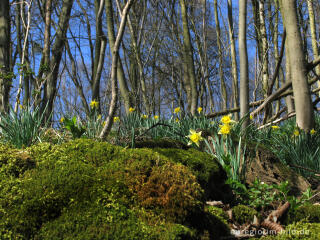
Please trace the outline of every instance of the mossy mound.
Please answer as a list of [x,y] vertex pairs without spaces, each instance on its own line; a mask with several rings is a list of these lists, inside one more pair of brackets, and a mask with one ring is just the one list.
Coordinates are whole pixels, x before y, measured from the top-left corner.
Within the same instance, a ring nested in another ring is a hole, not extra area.
[[27,151],[19,149],[14,149],[7,145],[0,144],[0,171],[2,174],[9,175],[16,177],[17,177],[24,173],[26,170],[31,169],[35,167],[35,162]]
[[221,200],[225,203],[232,203],[234,198],[230,187],[225,183],[227,176],[225,172],[215,158],[207,153],[201,152],[195,149],[191,148],[187,150],[176,149],[172,148],[167,149],[155,148],[154,151],[163,155],[175,162],[180,163],[188,167],[197,178],[198,181],[205,192],[205,198],[208,200]]
[[291,224],[287,226],[286,225],[285,231],[275,236],[270,236],[259,238],[262,240],[319,240],[320,238],[320,223],[314,223],[296,222],[298,223]]
[[250,223],[254,220],[254,216],[258,217],[258,213],[256,210],[245,205],[238,205],[234,207],[233,206],[232,211],[233,218],[237,223],[242,224]]
[[163,138],[159,138],[161,139],[153,139],[139,140],[135,142],[135,147],[138,148],[171,148],[182,149],[186,150],[190,148],[185,144],[179,141],[171,139]]
[[[217,239],[215,228],[222,237],[227,231],[220,231],[223,225],[227,229],[223,222],[216,228],[217,218],[204,210],[204,192],[190,168],[157,151],[150,149],[127,149],[102,142],[85,139],[79,139],[59,145],[52,145],[48,143],[38,144],[27,149],[23,152],[32,164],[20,164],[19,151],[6,146],[0,152],[1,165],[0,178],[0,239],[165,239],[199,239],[207,232],[210,239]],[[5,157],[5,152],[10,153],[10,157]]]
[[320,205],[317,205],[307,204],[297,208],[296,210],[291,210],[287,215],[286,222],[289,223],[298,222],[306,218],[309,223],[320,223]]

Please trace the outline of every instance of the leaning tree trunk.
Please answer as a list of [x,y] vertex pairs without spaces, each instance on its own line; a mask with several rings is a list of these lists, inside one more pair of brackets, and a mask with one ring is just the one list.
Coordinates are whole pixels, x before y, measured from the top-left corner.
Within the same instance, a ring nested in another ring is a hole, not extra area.
[[[117,67],[117,80],[118,78],[120,92],[123,99],[124,100],[125,110],[127,114],[129,113],[129,109],[130,107],[134,107],[133,104],[132,96],[131,96],[125,76],[125,75],[122,63],[120,58],[118,58]],[[114,47],[116,39],[115,35],[114,26],[113,9],[112,4],[112,0],[106,0],[105,3],[105,8],[107,17],[106,17],[108,32],[108,40],[112,55],[113,53],[112,49],[114,48]]]
[[6,111],[8,108],[8,102],[6,99],[6,87],[11,80],[8,74],[10,70],[10,13],[10,7],[9,0],[1,0],[0,3],[0,112]]
[[307,73],[305,56],[303,50],[303,46],[299,28],[298,23],[297,8],[297,4],[296,0],[282,0],[281,3],[283,18],[287,32],[288,50],[291,68],[291,73],[294,98],[295,105],[296,111],[296,123],[298,127],[306,131],[311,130],[314,126],[314,113],[311,98],[310,90],[307,79]]
[[[240,67],[240,117],[242,118],[246,116],[249,112],[249,89],[248,68],[248,59],[247,50],[246,33],[247,25],[246,21],[247,15],[247,0],[239,0],[239,45]],[[243,127],[244,130],[249,124],[249,118],[246,118],[243,123],[242,127]]]
[[113,54],[112,55],[111,78],[112,92],[111,100],[108,117],[107,118],[106,123],[101,132],[99,136],[101,138],[105,138],[109,133],[113,124],[114,120],[114,115],[116,110],[116,106],[118,97],[117,80],[116,78],[117,72],[117,65],[119,56],[119,52],[120,44],[122,40],[129,11],[132,5],[135,0],[128,0],[125,6],[122,11],[121,18],[121,20],[118,32],[114,46],[112,50]]

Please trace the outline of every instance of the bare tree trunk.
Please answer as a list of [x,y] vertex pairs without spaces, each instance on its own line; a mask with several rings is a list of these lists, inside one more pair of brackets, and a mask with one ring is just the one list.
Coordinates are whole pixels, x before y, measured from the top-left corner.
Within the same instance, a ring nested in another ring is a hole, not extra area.
[[[117,69],[117,77],[119,84],[120,92],[124,102],[125,109],[127,114],[129,113],[129,108],[134,106],[133,105],[132,96],[131,97],[130,93],[125,75],[123,68],[123,66],[120,58],[118,58]],[[108,38],[111,51],[113,55],[113,53],[112,49],[114,48],[116,37],[115,38],[114,25],[114,20],[113,13],[112,0],[106,0],[105,3],[106,14],[108,33]]]
[[[311,0],[307,0],[309,16],[310,29],[311,35],[311,39],[312,47],[313,51],[314,59],[316,59],[319,57],[319,53],[317,39],[316,28],[314,10],[313,5],[313,1]],[[317,75],[320,75],[320,66],[319,64],[316,68],[316,71]],[[320,87],[320,80],[318,83],[318,87]]]
[[186,61],[187,65],[188,75],[190,80],[191,94],[191,104],[190,111],[192,115],[195,115],[196,113],[198,101],[198,94],[196,82],[195,70],[193,57],[193,53],[191,40],[190,35],[188,24],[187,9],[186,5],[185,0],[180,0],[181,12],[182,16],[183,30],[183,38],[185,57],[184,61]]
[[[247,46],[246,35],[247,25],[246,21],[247,15],[247,0],[239,0],[239,45],[240,67],[240,117],[242,118],[246,116],[249,112],[249,89],[248,68],[248,63]],[[246,119],[245,119],[242,126],[244,130],[249,124],[249,118],[248,118]]]
[[298,24],[297,8],[297,4],[296,0],[281,0],[282,5],[280,6],[282,7],[283,21],[284,21],[288,36],[287,41],[288,39],[289,56],[291,68],[292,78],[292,82],[296,112],[296,122],[298,127],[306,131],[311,130],[314,126],[314,115],[309,85],[308,86],[307,73],[306,62],[304,52],[303,53],[302,41]]
[[[288,41],[286,44],[285,54],[286,52],[286,73],[285,82],[288,83],[288,82],[292,81],[291,74],[291,68],[289,54],[290,49],[289,51]],[[294,101],[293,100],[291,95],[290,95],[286,97],[285,100],[287,107],[287,112],[290,113],[295,111]]]
[[120,24],[114,47],[112,50],[113,54],[112,55],[112,63],[111,76],[112,96],[109,111],[105,126],[103,128],[99,136],[101,138],[105,138],[109,133],[113,124],[116,107],[118,96],[117,81],[116,77],[117,73],[117,69],[119,53],[120,43],[121,43],[125,28],[126,23],[130,8],[135,0],[128,0],[125,6],[122,11]]
[[7,95],[5,91],[7,86],[11,80],[8,74],[10,70],[10,44],[11,40],[10,31],[10,7],[9,0],[1,0],[0,3],[0,112],[8,111],[8,107],[9,103],[6,99],[5,95]]
[[66,36],[67,30],[69,26],[69,22],[71,11],[73,4],[74,0],[64,0],[62,6],[57,29],[56,34],[55,42],[53,43],[52,52],[52,56],[50,60],[50,67],[51,71],[49,74],[44,99],[46,102],[42,101],[43,106],[46,106],[45,117],[46,120],[49,120],[53,110],[54,100],[56,95],[57,89],[57,81],[59,72],[59,68],[60,64]]
[[105,56],[106,43],[107,41],[102,29],[102,17],[104,6],[104,0],[95,0],[94,4],[95,4],[96,26],[96,34],[95,49],[93,66],[93,70],[91,82],[92,96],[92,100],[99,102],[98,108],[97,110],[100,114],[101,110],[100,97],[100,83],[103,67]]
[[[265,12],[265,6],[264,1],[266,0],[260,0],[259,3],[259,13],[260,25],[260,29],[261,37],[260,35],[261,47],[261,53],[260,55],[264,58],[260,59],[260,60],[262,64],[262,83],[264,95],[264,98],[268,97],[269,79],[269,71],[268,67],[269,59],[268,53],[269,49],[268,48],[268,44],[266,28],[265,19],[265,15],[264,10]],[[270,104],[268,105],[265,110],[264,123],[268,120],[272,113]]]
[[[239,88],[238,83],[238,75],[236,51],[236,47],[234,33],[233,19],[232,8],[232,0],[228,0],[228,22],[229,28],[230,48],[231,56],[232,72],[233,100],[233,107],[236,108],[239,106],[238,101],[239,101],[239,97],[238,88]],[[238,118],[238,112],[234,115],[236,116],[236,121]]]
[[223,53],[221,44],[221,40],[220,25],[218,13],[218,7],[217,0],[214,0],[214,11],[216,27],[217,42],[219,54],[219,69],[220,85],[220,89],[222,97],[222,110],[226,110],[227,108],[227,94],[226,85],[224,80],[223,63]]

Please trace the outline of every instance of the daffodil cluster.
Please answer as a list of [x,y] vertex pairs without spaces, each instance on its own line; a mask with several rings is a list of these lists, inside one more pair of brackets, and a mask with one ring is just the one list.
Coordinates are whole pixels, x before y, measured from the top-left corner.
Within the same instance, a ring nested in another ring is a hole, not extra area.
[[219,125],[219,129],[220,127],[218,134],[225,135],[223,136],[230,134],[231,128],[232,128],[232,124],[236,123],[235,122],[235,121],[231,119],[231,114],[227,115],[226,115],[222,117],[220,121],[224,124]]

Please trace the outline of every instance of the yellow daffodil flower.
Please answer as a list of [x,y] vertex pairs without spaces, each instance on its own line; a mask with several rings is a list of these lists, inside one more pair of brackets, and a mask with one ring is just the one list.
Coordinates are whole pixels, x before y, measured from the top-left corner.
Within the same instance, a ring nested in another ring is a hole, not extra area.
[[97,120],[100,120],[102,116],[101,115],[100,113],[97,118]]
[[104,121],[103,124],[104,127],[106,125],[106,121]]
[[174,109],[174,113],[176,114],[180,112],[181,108],[180,110],[180,107],[178,107]]
[[156,115],[154,117],[155,120],[159,119],[159,117],[160,116]]
[[231,128],[229,124],[224,124],[219,126],[220,128],[219,132],[218,133],[218,134],[227,135],[230,133]]
[[135,111],[135,108],[130,107],[129,110],[130,114],[131,113]]
[[317,132],[316,131],[315,129],[311,129],[310,132],[311,135],[313,135]]
[[231,119],[231,114],[227,115],[226,115],[222,117],[220,121],[224,124],[228,124],[236,122],[235,121]]
[[143,119],[147,119],[148,117],[149,116],[144,114],[141,116]]
[[60,123],[63,123],[65,120],[65,118],[63,117],[60,118]]
[[99,106],[99,102],[98,102],[94,100],[92,100],[90,104],[90,106],[92,109],[100,107]]
[[114,116],[114,122],[116,122],[120,121],[120,118],[116,116],[115,118]]
[[175,122],[179,122],[180,121],[178,117],[177,119],[176,117]]
[[203,108],[202,107],[198,107],[197,112],[198,110],[199,115],[203,110]]
[[250,114],[250,120],[253,120],[254,116]]
[[202,136],[201,135],[202,132],[200,131],[201,132],[196,132],[196,131],[192,129],[191,128],[190,133],[187,137],[191,140],[188,143],[188,145],[192,145],[190,144],[195,143],[199,148],[199,142],[203,140]]
[[271,126],[271,128],[275,130],[276,130],[280,128],[279,126],[275,125]]
[[294,129],[293,135],[297,137],[298,135],[299,137],[300,133],[298,129],[296,129],[295,131]]

